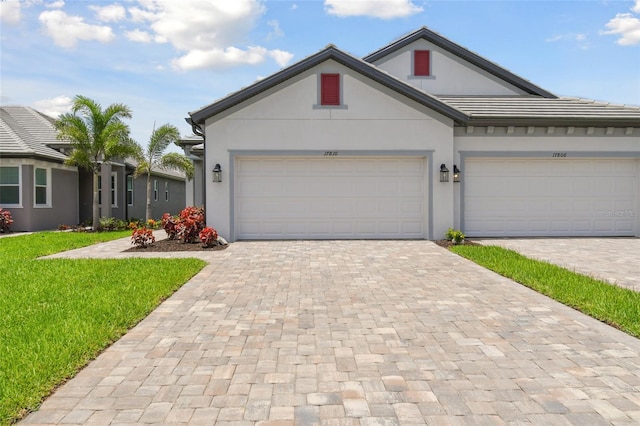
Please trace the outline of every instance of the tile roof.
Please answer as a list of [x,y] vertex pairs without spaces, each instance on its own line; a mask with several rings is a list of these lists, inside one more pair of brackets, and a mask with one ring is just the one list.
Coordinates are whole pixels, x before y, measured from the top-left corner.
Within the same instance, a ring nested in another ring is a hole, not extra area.
[[519,125],[536,124],[548,125],[589,126],[623,126],[640,127],[640,107],[610,104],[591,100],[565,97],[559,98],[545,98],[534,96],[502,96],[498,97],[484,96],[436,96],[443,102],[465,113],[470,118],[466,124],[473,125],[494,124]]
[[40,157],[58,160],[65,160],[67,156],[49,147],[48,144],[60,145],[65,143],[56,139],[57,133],[53,124],[53,119],[44,115],[29,107],[13,106],[2,106],[0,110],[0,156]]

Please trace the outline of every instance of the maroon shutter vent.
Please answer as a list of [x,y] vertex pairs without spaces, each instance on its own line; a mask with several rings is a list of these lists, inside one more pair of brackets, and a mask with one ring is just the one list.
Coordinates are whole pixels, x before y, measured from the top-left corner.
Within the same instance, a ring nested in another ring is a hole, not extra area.
[[321,105],[340,105],[340,78],[339,74],[321,74]]
[[430,76],[430,50],[414,50],[414,76]]

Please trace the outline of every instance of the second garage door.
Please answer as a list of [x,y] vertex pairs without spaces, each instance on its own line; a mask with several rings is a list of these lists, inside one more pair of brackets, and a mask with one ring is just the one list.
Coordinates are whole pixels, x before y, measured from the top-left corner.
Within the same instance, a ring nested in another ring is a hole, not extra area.
[[638,205],[637,171],[634,159],[610,159],[606,158],[586,159],[558,159],[478,158],[465,161],[464,192],[464,228],[468,236],[496,237],[501,236],[632,236],[636,233]]
[[238,239],[283,239],[426,238],[426,162],[424,158],[402,158],[306,157],[284,158],[261,157],[237,159],[235,167],[235,209],[236,235]]

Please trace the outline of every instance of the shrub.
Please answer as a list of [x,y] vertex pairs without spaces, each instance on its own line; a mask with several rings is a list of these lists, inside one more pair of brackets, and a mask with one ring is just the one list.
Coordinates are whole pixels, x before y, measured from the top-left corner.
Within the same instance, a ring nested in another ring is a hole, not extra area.
[[132,235],[131,240],[134,245],[139,248],[145,248],[155,242],[155,238],[153,235],[152,230],[145,228],[138,228],[133,231]]
[[110,231],[129,230],[129,222],[111,217],[104,217],[100,219],[98,229],[100,231]]
[[216,230],[210,227],[206,227],[199,233],[199,237],[203,247],[211,247],[218,244],[218,234]]
[[0,233],[5,233],[9,231],[10,226],[13,222],[12,216],[10,212],[11,211],[1,209],[0,207]]
[[165,231],[169,239],[176,239],[177,235],[177,230],[176,226],[178,222],[179,217],[172,216],[168,213],[164,213],[162,217],[161,224],[162,222],[162,227]]
[[458,244],[465,240],[465,234],[463,233],[459,230],[454,230],[453,228],[449,228],[445,235],[446,239],[451,241],[455,244]]

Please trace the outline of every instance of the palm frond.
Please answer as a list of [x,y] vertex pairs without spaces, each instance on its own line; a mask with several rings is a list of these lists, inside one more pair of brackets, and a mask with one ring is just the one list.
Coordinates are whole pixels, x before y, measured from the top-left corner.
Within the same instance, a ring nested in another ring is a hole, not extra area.
[[185,156],[181,154],[177,153],[169,153],[162,156],[160,160],[160,167],[163,169],[170,169],[184,172],[189,180],[193,179],[194,173],[194,167],[191,161]]

